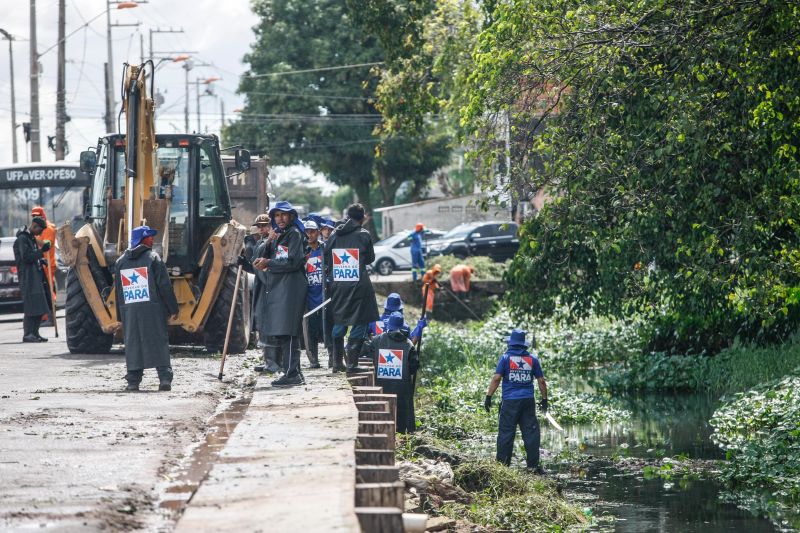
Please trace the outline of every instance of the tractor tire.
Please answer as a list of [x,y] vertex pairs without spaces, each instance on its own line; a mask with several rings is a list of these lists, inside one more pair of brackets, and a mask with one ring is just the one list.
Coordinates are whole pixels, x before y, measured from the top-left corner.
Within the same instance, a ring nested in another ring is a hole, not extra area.
[[71,354],[106,354],[110,352],[113,341],[113,335],[104,333],[87,300],[75,271],[70,269],[67,275],[65,314],[67,345]]
[[250,338],[250,325],[249,284],[245,271],[241,276],[238,293],[234,294],[237,272],[236,268],[228,267],[225,272],[222,286],[204,328],[204,344],[208,352],[214,353],[223,351],[231,305],[235,306],[228,350],[229,354],[246,352]]

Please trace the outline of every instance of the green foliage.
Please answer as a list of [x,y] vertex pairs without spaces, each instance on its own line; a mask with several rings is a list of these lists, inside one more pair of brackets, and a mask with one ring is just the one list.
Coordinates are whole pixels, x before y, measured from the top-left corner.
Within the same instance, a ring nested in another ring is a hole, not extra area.
[[[756,2],[721,0],[689,5],[679,0],[540,2],[516,0],[498,3],[474,50],[461,119],[489,187],[496,186],[495,170],[509,154],[512,164],[506,189],[544,189],[552,199],[522,230],[522,247],[509,273],[510,300],[516,306],[545,316],[565,303],[576,316],[595,314],[622,316],[641,311],[658,322],[653,350],[681,353],[707,351],[714,353],[740,339],[760,342],[785,338],[798,324],[800,181],[797,148],[800,143],[800,63],[799,6],[779,0]],[[507,116],[510,123],[510,153],[502,141]]]
[[800,528],[800,434],[800,376],[795,374],[736,395],[715,412],[711,422],[715,429],[713,440],[726,451],[729,460],[723,468],[722,477],[731,490],[729,497],[741,506],[766,513],[785,527]]
[[611,362],[596,373],[596,385],[614,390],[704,390],[717,395],[739,392],[784,376],[787,372],[800,367],[800,338],[796,336],[787,342],[779,345],[764,347],[749,345],[736,346],[724,350],[715,356],[672,356],[659,352],[630,354],[624,358]]
[[[270,155],[272,163],[279,165],[305,163],[337,184],[350,187],[370,211],[373,201],[371,194],[377,171],[380,171],[382,203],[394,204],[394,191],[405,182],[412,182],[414,187],[423,190],[432,172],[450,156],[449,144],[436,137],[419,134],[389,139],[378,139],[372,132],[383,120],[374,105],[376,81],[368,66],[318,71],[313,69],[380,62],[386,54],[378,42],[355,24],[351,13],[342,1],[318,0],[313,5],[297,0],[253,0],[253,10],[260,19],[255,29],[256,40],[245,60],[250,69],[241,81],[239,91],[246,96],[245,109],[239,121],[225,128],[226,143],[239,144]],[[292,71],[310,71],[287,74]]]
[[477,494],[477,502],[471,505],[451,504],[444,507],[443,512],[449,516],[458,517],[466,517],[469,521],[493,528],[514,531],[558,531],[568,527],[586,523],[586,518],[578,509],[561,498],[554,496],[555,488],[554,483],[504,466],[494,461],[469,462],[454,469],[455,483],[466,490]]
[[313,212],[318,211],[328,205],[329,197],[323,196],[322,192],[318,187],[314,187],[287,181],[273,186],[273,191],[277,199],[290,201],[295,206],[301,205],[306,206],[308,212]]

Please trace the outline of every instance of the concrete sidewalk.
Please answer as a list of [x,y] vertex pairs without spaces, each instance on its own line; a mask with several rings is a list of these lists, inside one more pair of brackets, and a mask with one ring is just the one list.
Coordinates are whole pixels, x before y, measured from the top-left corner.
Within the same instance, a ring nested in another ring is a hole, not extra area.
[[326,370],[306,371],[307,386],[282,389],[272,388],[269,384],[273,378],[262,376],[258,382],[247,412],[234,431],[209,474],[192,498],[175,530],[179,532],[214,531],[234,531],[238,532],[299,531],[305,533],[329,531],[361,531],[354,510],[355,472],[355,442],[358,426],[358,414],[344,374],[331,375]]

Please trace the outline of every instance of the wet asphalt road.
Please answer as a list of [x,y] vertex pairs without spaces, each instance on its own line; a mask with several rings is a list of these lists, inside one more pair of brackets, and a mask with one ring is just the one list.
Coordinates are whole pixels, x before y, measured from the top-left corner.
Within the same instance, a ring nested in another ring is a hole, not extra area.
[[168,484],[188,468],[191,446],[204,440],[207,420],[245,393],[245,384],[254,381],[245,356],[229,356],[223,383],[216,380],[220,361],[199,350],[172,348],[175,377],[172,392],[157,392],[158,381],[154,370],[146,370],[140,393],[125,393],[125,358],[118,346],[114,355],[71,355],[67,349],[60,320],[61,339],[53,339],[53,328],[42,328],[40,333],[51,338],[49,343],[21,344],[21,322],[0,323],[0,480],[0,531],[40,530],[79,531],[172,530],[176,516],[158,504]]

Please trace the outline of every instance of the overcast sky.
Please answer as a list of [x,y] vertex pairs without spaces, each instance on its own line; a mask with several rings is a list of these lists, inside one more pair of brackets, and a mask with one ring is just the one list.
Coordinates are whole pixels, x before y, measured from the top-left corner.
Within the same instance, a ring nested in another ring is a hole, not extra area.
[[[257,22],[248,0],[152,0],[133,9],[112,10],[112,22],[141,24],[137,27],[113,28],[114,91],[118,95],[123,62],[140,63],[140,35],[144,36],[145,55],[149,55],[149,29],[184,29],[185,33],[153,35],[154,52],[195,51],[194,61],[216,65],[212,67],[195,67],[190,73],[190,80],[219,76],[223,80],[213,83],[216,96],[201,97],[202,130],[218,133],[221,119],[220,98],[224,103],[226,117],[231,118],[234,110],[242,105],[242,99],[235,94],[240,74],[246,69],[241,60],[249,49],[253,36],[252,28]],[[96,144],[97,138],[105,133],[103,64],[107,60],[105,0],[66,0],[66,34],[79,30],[66,40],[66,87],[67,113],[72,119],[65,128],[71,152],[66,157],[76,161],[79,151]],[[37,0],[38,49],[41,54],[40,102],[42,161],[54,161],[54,155],[47,147],[47,135],[55,134],[57,47],[47,50],[57,42],[58,0]],[[4,9],[0,26],[14,36],[14,64],[16,83],[17,123],[27,122],[30,118],[29,50],[29,0],[0,0],[0,4],[14,9]],[[166,101],[157,112],[157,131],[166,133],[184,131],[185,73],[180,64],[167,61],[156,72],[156,92],[162,93]],[[12,162],[8,42],[3,38],[0,42],[0,166]],[[190,128],[195,131],[197,125],[194,85],[190,91]],[[25,145],[20,126],[17,130],[19,161],[26,162]],[[85,27],[85,22],[101,14],[98,18]]]

